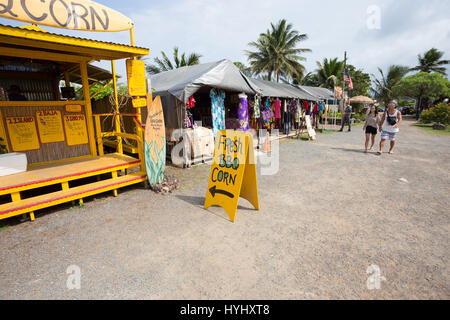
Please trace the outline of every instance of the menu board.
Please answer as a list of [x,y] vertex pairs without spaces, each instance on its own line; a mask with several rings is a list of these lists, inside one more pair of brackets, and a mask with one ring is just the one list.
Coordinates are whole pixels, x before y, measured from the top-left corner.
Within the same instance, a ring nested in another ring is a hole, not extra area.
[[40,139],[41,143],[47,143],[62,142],[65,140],[63,126],[62,121],[61,112],[57,110],[45,110],[41,111],[37,111],[36,114]]
[[12,148],[13,152],[19,152],[40,149],[40,146],[36,127],[35,118],[32,116],[20,116],[18,117],[7,117],[5,118]]
[[127,61],[126,59],[127,74],[129,93],[132,96],[147,96],[146,80],[145,75],[146,70],[145,69],[145,65],[144,61],[138,60],[128,59]]
[[85,144],[89,143],[86,123],[85,115],[64,115],[64,122],[67,141],[68,146],[72,146]]

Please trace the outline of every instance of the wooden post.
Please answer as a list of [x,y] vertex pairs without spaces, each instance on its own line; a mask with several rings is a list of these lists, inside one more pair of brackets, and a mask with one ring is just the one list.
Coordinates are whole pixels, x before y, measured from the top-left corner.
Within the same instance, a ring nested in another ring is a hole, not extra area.
[[[118,98],[117,86],[117,82],[115,70],[115,63],[112,59],[111,63],[113,79],[113,84],[115,103],[115,114],[116,112],[115,119],[115,132],[117,133],[121,133],[120,116],[119,117],[120,112]],[[123,154],[123,146],[122,139],[119,135],[117,138],[117,149],[116,149],[118,153]]]
[[66,71],[64,72],[65,86],[67,87],[71,87],[70,82],[70,77],[68,72]]
[[[112,179],[117,179],[118,177],[118,172],[116,171],[114,171],[110,174],[112,174]],[[113,192],[114,197],[117,197],[118,195],[117,189],[114,189]]]
[[[130,38],[131,46],[135,47],[135,41],[134,28],[134,24],[130,30]],[[142,123],[142,121],[141,108],[136,108],[137,119]],[[139,137],[143,137],[142,131],[140,127],[138,126],[136,126],[136,133]],[[150,89],[151,91],[151,88],[147,88],[147,93]],[[136,59],[136,57],[132,58],[135,59]]]
[[6,134],[6,132],[3,123],[2,110],[0,106],[0,139],[1,137],[4,141],[2,142],[6,147],[7,152],[9,152],[9,148],[8,141]]
[[15,192],[17,193],[12,193],[11,196],[12,202],[16,202],[21,200],[21,197],[20,192]]
[[103,141],[101,125],[100,120],[100,116],[96,115],[95,116],[95,123],[97,139],[98,149],[98,154],[99,156],[103,156],[104,154]]
[[88,62],[84,61],[80,63],[80,68],[82,80],[83,90],[85,102],[85,109],[87,121],[88,131],[90,150],[93,157],[97,156],[97,151],[95,139],[93,120],[92,111],[92,107],[90,99],[89,83],[88,78],[87,63]]

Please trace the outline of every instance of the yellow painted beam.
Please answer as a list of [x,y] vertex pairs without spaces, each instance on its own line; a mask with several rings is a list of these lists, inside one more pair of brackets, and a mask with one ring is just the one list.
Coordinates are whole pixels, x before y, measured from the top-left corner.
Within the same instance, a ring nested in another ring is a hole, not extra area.
[[[62,48],[67,47],[67,52],[81,51],[84,49],[88,50],[89,49],[98,51],[101,54],[105,56],[112,56],[111,59],[124,58],[134,56],[143,56],[149,54],[149,49],[144,48],[104,42],[61,35],[50,33],[45,33],[0,25],[0,34],[12,38],[12,40],[23,40],[25,44],[32,44],[41,47],[43,46],[39,42],[44,41],[48,43],[46,48],[61,50]],[[55,45],[54,47],[49,48],[49,45]]]
[[138,135],[126,133],[108,132],[103,132],[102,135],[102,137],[114,137],[119,136],[123,138],[138,141],[142,141],[142,140]]
[[[123,144],[123,151],[129,154],[139,154],[138,148],[132,145],[127,144]],[[106,140],[102,143],[106,146],[113,148],[117,148],[117,142],[115,141],[110,140]]]
[[92,157],[97,155],[97,149],[95,140],[94,127],[93,122],[92,109],[90,97],[89,86],[87,66],[87,62],[85,61],[80,63],[80,68],[81,72],[83,89],[85,101],[85,109],[88,126],[89,143]]
[[72,55],[68,54],[54,53],[49,52],[40,50],[32,50],[13,48],[5,47],[1,47],[1,55],[5,56],[23,58],[36,59],[54,61],[68,62],[79,63],[83,61],[88,61],[92,60],[92,57]]
[[11,196],[12,202],[17,202],[21,200],[21,197],[20,192],[14,192],[16,193],[12,193]]
[[[120,116],[119,114],[120,112],[118,99],[117,82],[116,74],[115,69],[115,61],[113,60],[112,59],[111,64],[113,79],[113,85],[115,104],[115,110],[116,114],[114,118],[115,118],[115,131],[118,133],[122,132],[121,131],[120,120]],[[123,152],[123,144],[121,136],[117,136],[117,152],[122,154]]]
[[103,140],[102,135],[102,131],[100,119],[100,116],[96,115],[94,116],[95,122],[96,133],[98,149],[98,155],[103,157],[104,153]]
[[83,106],[86,104],[85,101],[81,100],[71,100],[69,101],[0,101],[0,107],[46,107],[44,106],[51,107],[62,107],[66,105],[79,105]]

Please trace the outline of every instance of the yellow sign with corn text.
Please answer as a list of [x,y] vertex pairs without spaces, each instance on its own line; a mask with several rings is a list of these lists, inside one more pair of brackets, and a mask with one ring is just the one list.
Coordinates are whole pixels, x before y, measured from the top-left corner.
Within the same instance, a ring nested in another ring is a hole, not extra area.
[[259,210],[259,202],[256,171],[256,166],[253,143],[253,137],[250,133],[226,130],[223,130],[218,133],[216,139],[213,162],[211,170],[206,198],[204,208],[207,209],[212,206],[220,206],[226,211],[231,221],[234,222],[237,210],[239,198],[243,198],[247,200],[254,206],[256,210]]
[[125,31],[131,29],[133,25],[132,20],[117,11],[95,2],[88,0],[79,0],[75,1],[65,0],[0,0],[0,17],[40,25],[59,28],[88,31],[107,32]]
[[18,117],[6,117],[6,122],[13,151],[18,152],[34,150],[40,149],[40,145],[37,132],[35,120],[34,116],[20,116]]
[[61,142],[65,141],[65,139],[61,113],[59,110],[42,110],[36,112],[36,116],[41,143],[50,143]]
[[64,118],[65,129],[67,140],[67,146],[73,146],[87,144],[89,143],[85,115],[65,115]]
[[145,69],[145,64],[143,60],[138,60],[128,59],[126,61],[127,75],[129,92],[130,96],[147,96],[147,86],[145,74],[146,70]]

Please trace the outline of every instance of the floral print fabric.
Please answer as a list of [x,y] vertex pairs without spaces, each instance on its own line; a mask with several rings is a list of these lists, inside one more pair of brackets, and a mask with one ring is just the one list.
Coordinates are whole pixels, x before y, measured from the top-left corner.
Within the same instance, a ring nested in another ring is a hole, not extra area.
[[225,106],[224,108],[225,93],[222,89],[218,90],[213,88],[210,92],[211,104],[211,109],[213,124],[213,128],[214,138],[216,137],[218,132],[225,129]]

